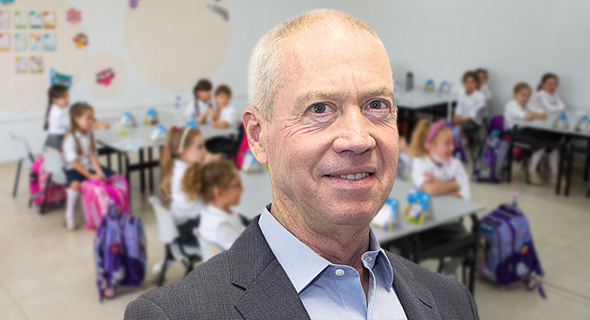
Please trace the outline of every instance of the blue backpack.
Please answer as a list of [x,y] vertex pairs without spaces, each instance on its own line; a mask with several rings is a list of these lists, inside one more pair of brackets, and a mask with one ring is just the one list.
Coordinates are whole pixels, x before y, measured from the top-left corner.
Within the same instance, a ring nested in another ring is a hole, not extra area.
[[498,183],[503,181],[503,174],[510,146],[508,142],[504,141],[499,135],[498,132],[492,132],[483,142],[474,159],[473,172],[473,178],[479,182],[485,181],[486,182],[493,182]]
[[102,219],[97,232],[94,244],[95,257],[97,270],[97,285],[101,301],[105,297],[104,293],[106,289],[115,288],[118,286],[138,286],[144,278],[146,267],[145,240],[143,226],[141,219],[130,215],[123,215],[118,212],[116,207],[112,202],[109,206],[107,214]]
[[535,277],[542,277],[544,273],[534,247],[529,223],[526,216],[517,208],[516,204],[503,204],[485,216],[481,218],[479,230],[479,242],[477,254],[477,262],[478,272],[483,276],[503,286],[518,282],[524,282],[531,291],[537,286],[541,296],[545,299],[545,294],[542,288],[542,282]]

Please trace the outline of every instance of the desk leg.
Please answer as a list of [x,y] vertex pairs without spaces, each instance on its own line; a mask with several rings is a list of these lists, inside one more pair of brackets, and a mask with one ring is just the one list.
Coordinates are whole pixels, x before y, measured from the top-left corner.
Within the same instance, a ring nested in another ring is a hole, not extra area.
[[110,150],[106,153],[107,163],[107,168],[112,169],[111,162],[111,154]]
[[569,198],[569,193],[571,184],[571,180],[573,163],[574,146],[572,145],[567,149],[570,149],[566,152],[568,153],[567,162],[568,167],[567,168],[567,175],[565,184],[565,190],[564,195]]
[[474,294],[475,276],[477,265],[477,254],[479,238],[479,220],[476,214],[471,214],[470,216],[472,220],[472,233],[476,236],[476,240],[472,247],[473,253],[470,263],[469,279],[468,288],[472,295]]
[[139,160],[140,186],[140,190],[143,194],[145,191],[145,181],[144,168],[145,164],[144,157],[144,150],[143,148],[139,150]]
[[559,154],[560,152],[560,157],[558,165],[558,175],[556,184],[555,195],[559,195],[561,191],[561,183],[563,175],[564,168],[563,167],[564,163],[564,159],[567,155],[567,153],[563,144],[562,146],[561,144]]
[[130,201],[131,188],[130,169],[130,163],[129,158],[127,153],[124,153],[123,156],[125,159],[125,177],[128,183],[128,193],[129,203]]
[[584,173],[584,182],[586,182],[589,180],[590,168],[590,139],[587,139],[586,156],[585,168]]
[[149,188],[152,193],[154,191],[153,178],[153,168],[151,164],[153,156],[152,153],[152,147],[148,148],[148,156],[149,170],[148,168]]
[[124,170],[122,164],[122,155],[119,151],[117,154],[118,168],[118,170],[119,174],[123,174]]

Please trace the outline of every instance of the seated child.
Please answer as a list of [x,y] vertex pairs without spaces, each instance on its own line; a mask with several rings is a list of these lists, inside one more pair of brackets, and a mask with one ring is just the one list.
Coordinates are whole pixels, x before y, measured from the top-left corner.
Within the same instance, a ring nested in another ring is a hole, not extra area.
[[[197,246],[198,243],[192,231],[199,226],[199,216],[204,206],[202,199],[199,197],[190,197],[182,190],[182,181],[187,169],[193,164],[198,163],[204,163],[218,159],[218,157],[210,154],[206,151],[204,138],[199,128],[185,127],[174,127],[169,130],[167,134],[167,140],[162,152],[161,166],[162,170],[162,181],[160,186],[160,190],[164,198],[172,200],[170,205],[171,213],[180,233],[181,240],[184,245],[189,245]],[[163,265],[164,259],[153,267],[152,272],[157,275],[161,272]]]
[[[44,145],[61,151],[64,137],[70,128],[70,118],[67,109],[69,105],[69,91],[64,85],[56,84],[50,87],[48,91],[48,106],[46,110],[44,125],[44,130],[48,132],[48,134]],[[109,127],[109,124],[105,123],[93,123],[93,129],[105,129]]]
[[[559,135],[527,128],[522,128],[518,129],[514,128],[515,121],[519,120],[530,121],[536,119],[545,119],[546,113],[542,111],[533,111],[528,105],[532,90],[528,84],[524,83],[519,83],[514,87],[513,94],[514,100],[510,101],[506,106],[504,115],[505,119],[505,128],[512,131],[513,137],[528,144],[531,148],[533,152],[529,166],[529,179],[532,184],[541,184],[542,180],[537,173],[537,168],[539,163],[545,152],[547,145],[557,145],[560,139]],[[556,148],[551,151],[550,157],[551,179],[553,182],[557,182],[559,159],[559,150]]]
[[203,124],[207,122],[207,119],[212,109],[211,98],[212,84],[209,80],[201,79],[196,85],[193,90],[194,100],[187,105],[185,111],[185,115],[188,120],[196,120],[199,124]]
[[96,153],[96,149],[92,130],[94,123],[94,111],[92,107],[85,103],[75,103],[70,110],[70,129],[63,142],[63,154],[66,165],[66,175],[68,187],[67,192],[66,221],[66,225],[69,230],[75,230],[75,224],[74,211],[78,195],[81,187],[81,183],[87,179],[95,179],[104,181],[114,173],[111,170],[100,165]]
[[214,99],[217,109],[208,109],[208,111],[211,115],[209,119],[209,123],[214,127],[222,129],[225,128],[235,126],[237,125],[238,118],[238,114],[234,108],[229,105],[232,96],[231,89],[226,85],[221,85],[215,89]]
[[488,82],[488,73],[486,69],[480,68],[476,70],[480,83],[479,91],[484,95],[485,99],[485,105],[484,110],[481,111],[482,115],[486,120],[490,118],[491,114],[491,107],[492,93],[489,87]]
[[201,213],[201,221],[198,228],[198,232],[202,238],[216,245],[224,250],[228,250],[245,229],[243,222],[239,214],[232,211],[231,207],[239,204],[241,194],[243,189],[238,171],[234,164],[227,160],[219,160],[203,165],[196,163],[191,166],[187,171],[183,181],[183,189],[189,197],[195,198],[199,197],[207,204]]
[[[461,162],[452,156],[455,146],[453,132],[447,125],[445,120],[440,120],[432,124],[427,120],[421,120],[413,133],[410,148],[413,157],[412,166],[412,174],[413,184],[422,191],[432,195],[449,195],[466,200],[470,200],[470,189],[468,176]],[[462,223],[458,221],[443,225],[418,235],[422,248],[427,248],[462,236],[467,233]],[[452,259],[450,265],[445,269],[447,274],[453,274],[460,263],[462,259]]]
[[542,78],[537,88],[538,93],[535,93],[530,102],[531,108],[543,112],[548,112],[561,111],[565,109],[565,105],[556,93],[559,83],[559,79],[555,74],[551,73],[546,73]]
[[454,124],[459,126],[464,130],[473,130],[478,129],[481,122],[481,109],[486,106],[485,96],[478,90],[479,86],[479,79],[477,73],[468,70],[463,76],[464,89],[459,94],[457,105],[453,122]]

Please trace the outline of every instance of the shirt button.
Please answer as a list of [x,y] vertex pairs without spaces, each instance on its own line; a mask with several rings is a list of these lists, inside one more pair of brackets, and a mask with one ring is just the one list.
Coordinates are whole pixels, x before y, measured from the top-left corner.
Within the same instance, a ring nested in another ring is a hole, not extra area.
[[336,276],[340,276],[338,277],[344,276],[345,272],[343,269],[337,269],[335,272]]
[[368,256],[364,258],[366,259],[365,260],[369,262],[370,262],[374,259],[372,257]]

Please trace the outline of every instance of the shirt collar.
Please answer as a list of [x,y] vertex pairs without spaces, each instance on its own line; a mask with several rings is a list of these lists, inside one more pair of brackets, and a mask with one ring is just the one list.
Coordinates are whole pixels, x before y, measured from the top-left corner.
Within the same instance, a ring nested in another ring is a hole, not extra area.
[[[270,213],[267,206],[263,211],[258,222],[262,232],[273,253],[286,273],[299,295],[318,275],[320,275],[328,266],[332,265],[329,261],[323,258],[298,239],[278,222]],[[372,231],[370,233],[369,250],[363,254],[363,263],[372,269],[377,274],[383,278],[385,287],[389,291],[393,285],[393,270],[390,262],[383,249],[381,249]],[[371,257],[371,259],[366,259],[366,257]]]

